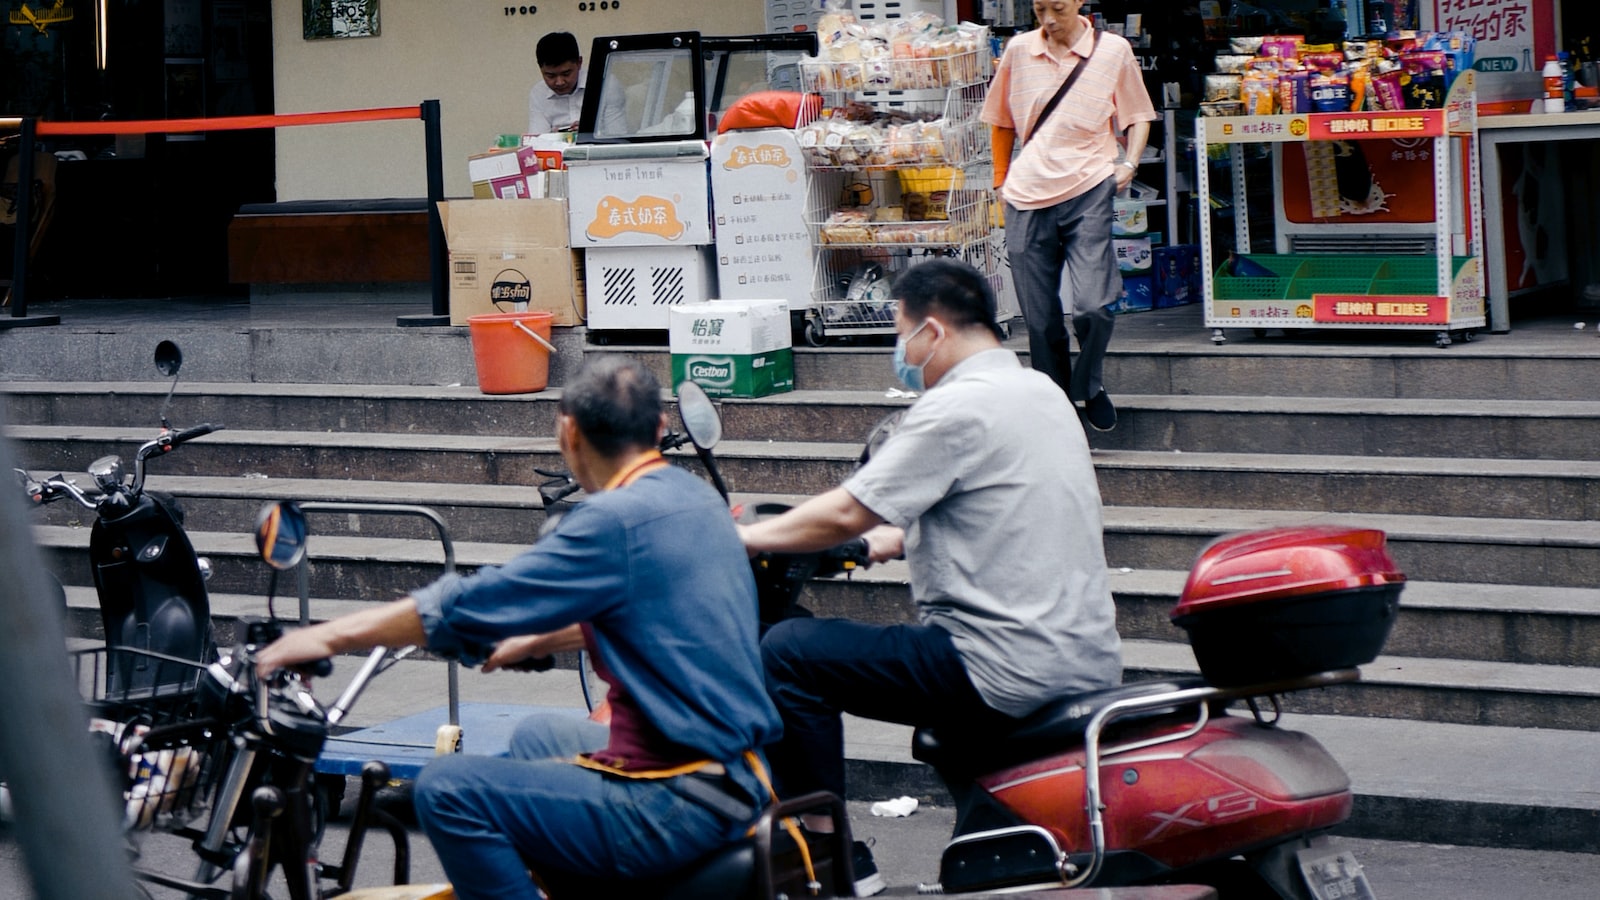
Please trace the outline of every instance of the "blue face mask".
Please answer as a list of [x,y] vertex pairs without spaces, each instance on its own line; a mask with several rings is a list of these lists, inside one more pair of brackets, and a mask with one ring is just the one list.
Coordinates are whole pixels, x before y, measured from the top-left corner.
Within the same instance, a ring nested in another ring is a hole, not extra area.
[[910,334],[897,339],[893,354],[893,364],[896,377],[913,391],[921,393],[925,390],[924,371],[927,359],[922,364],[912,365],[906,359],[906,346],[929,324],[927,319]]

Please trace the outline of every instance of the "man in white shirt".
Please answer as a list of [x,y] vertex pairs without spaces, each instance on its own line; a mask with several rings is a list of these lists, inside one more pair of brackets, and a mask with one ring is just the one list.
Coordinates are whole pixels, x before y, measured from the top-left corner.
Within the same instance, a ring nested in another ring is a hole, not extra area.
[[568,32],[553,32],[542,37],[536,44],[536,61],[542,77],[542,83],[536,83],[530,91],[527,134],[538,134],[576,130],[583,105],[586,74],[576,38]]

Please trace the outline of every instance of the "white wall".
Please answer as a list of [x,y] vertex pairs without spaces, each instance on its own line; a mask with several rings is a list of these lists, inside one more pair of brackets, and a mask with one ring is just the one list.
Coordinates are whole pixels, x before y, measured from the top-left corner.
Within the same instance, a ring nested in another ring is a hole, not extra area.
[[[378,38],[304,40],[300,2],[280,0],[272,4],[276,113],[287,113],[415,105],[430,98],[441,101],[446,196],[469,195],[465,158],[490,146],[499,133],[520,133],[526,125],[528,90],[539,77],[533,46],[548,31],[571,31],[588,57],[590,41],[598,35],[698,29],[708,34],[749,34],[764,31],[764,8],[760,0],[692,0],[686,3],[655,0],[625,0],[617,10],[579,12],[580,0],[541,4],[536,15],[505,15],[506,0],[382,0]],[[277,132],[277,195],[279,200],[426,197],[422,124],[410,121],[282,128]]]

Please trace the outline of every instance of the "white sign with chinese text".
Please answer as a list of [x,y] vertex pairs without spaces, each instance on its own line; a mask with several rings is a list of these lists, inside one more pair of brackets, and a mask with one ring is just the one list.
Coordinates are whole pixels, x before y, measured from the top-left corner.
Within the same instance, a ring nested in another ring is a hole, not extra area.
[[784,298],[795,310],[805,307],[811,292],[812,262],[810,235],[805,223],[806,183],[803,161],[794,134],[787,128],[729,132],[716,137],[712,146],[711,180],[720,294],[721,299]]

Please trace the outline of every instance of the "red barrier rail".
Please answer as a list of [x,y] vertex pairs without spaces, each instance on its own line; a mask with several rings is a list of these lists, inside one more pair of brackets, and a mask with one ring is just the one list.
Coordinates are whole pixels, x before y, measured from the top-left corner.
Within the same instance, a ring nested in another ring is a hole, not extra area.
[[112,121],[36,122],[36,135],[43,136],[138,134],[236,130],[410,119],[422,119],[422,108],[418,106],[289,114],[198,118]]
[[449,323],[444,233],[437,205],[443,200],[442,144],[439,100],[427,100],[417,106],[272,115],[146,120],[63,122],[45,122],[26,117],[20,119],[19,171],[17,204],[18,224],[14,239],[12,281],[7,299],[12,304],[12,316],[0,318],[0,327],[59,324],[59,316],[28,316],[26,312],[26,287],[31,216],[30,204],[33,162],[34,137],[201,132],[417,119],[424,123],[428,204],[432,314],[397,316],[397,326],[445,325]]

